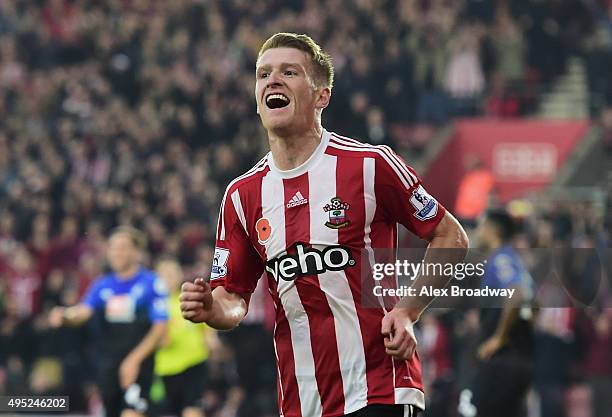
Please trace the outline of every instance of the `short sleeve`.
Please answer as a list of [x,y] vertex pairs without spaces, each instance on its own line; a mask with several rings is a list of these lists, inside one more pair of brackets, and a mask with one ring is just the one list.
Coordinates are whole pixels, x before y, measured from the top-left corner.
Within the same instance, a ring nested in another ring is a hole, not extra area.
[[383,214],[387,221],[399,223],[421,238],[427,239],[444,216],[446,210],[434,197],[429,194],[416,174],[403,160],[388,147],[382,146],[382,151],[376,159],[375,183],[377,200],[377,204],[382,207]]
[[151,297],[150,297],[148,309],[149,319],[152,323],[164,321],[167,321],[169,317],[168,296],[168,290],[164,282],[155,274],[152,283]]
[[[217,236],[210,278],[212,288],[223,286],[227,291],[236,293],[247,294],[253,293],[264,270],[264,263],[251,242],[245,229],[244,216],[239,216],[235,201],[231,198],[228,190],[225,194],[222,204],[217,229]],[[245,212],[240,208],[240,212]]]
[[96,280],[88,290],[83,299],[82,303],[86,305],[95,310],[101,309],[105,306],[101,296],[101,291],[103,287],[103,278],[99,278],[101,279]]
[[508,288],[521,283],[521,270],[511,255],[502,252],[494,256],[490,263],[491,275],[488,284],[496,288]]

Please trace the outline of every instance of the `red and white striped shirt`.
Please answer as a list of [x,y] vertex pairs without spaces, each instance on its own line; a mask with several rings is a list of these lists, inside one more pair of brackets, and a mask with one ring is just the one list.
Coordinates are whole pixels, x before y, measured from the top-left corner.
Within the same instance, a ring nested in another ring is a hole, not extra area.
[[362,250],[372,252],[372,248],[396,248],[398,222],[421,237],[429,236],[443,216],[445,209],[426,193],[413,171],[389,147],[368,145],[324,131],[321,142],[311,157],[303,165],[288,171],[278,170],[270,153],[250,170],[229,184],[222,203],[211,281],[212,287],[223,286],[230,292],[249,294],[253,292],[260,276],[266,276],[276,311],[274,338],[278,370],[278,395],[280,415],[286,417],[335,417],[356,411],[370,404],[412,404],[424,409],[424,398],[420,364],[417,354],[409,361],[397,361],[385,353],[381,328],[384,309],[362,306],[361,270]]

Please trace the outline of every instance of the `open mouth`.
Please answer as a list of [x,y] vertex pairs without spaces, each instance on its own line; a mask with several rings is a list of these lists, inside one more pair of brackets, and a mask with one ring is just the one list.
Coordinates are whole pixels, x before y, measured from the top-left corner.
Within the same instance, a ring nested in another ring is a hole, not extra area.
[[272,109],[276,109],[286,107],[290,102],[288,97],[283,94],[279,93],[272,93],[265,98],[265,102],[268,108]]

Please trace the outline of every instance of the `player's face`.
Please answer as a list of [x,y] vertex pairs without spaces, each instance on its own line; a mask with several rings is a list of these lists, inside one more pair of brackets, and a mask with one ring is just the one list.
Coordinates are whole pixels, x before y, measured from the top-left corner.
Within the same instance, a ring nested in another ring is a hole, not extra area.
[[259,58],[256,69],[256,98],[259,115],[266,130],[272,130],[289,133],[309,129],[316,121],[317,109],[323,109],[329,103],[329,88],[317,88],[311,75],[312,71],[309,55],[305,52],[292,48],[274,48],[266,51]]
[[139,251],[128,234],[124,234],[118,233],[110,237],[108,244],[107,257],[111,267],[115,271],[124,271],[138,263],[139,255]]

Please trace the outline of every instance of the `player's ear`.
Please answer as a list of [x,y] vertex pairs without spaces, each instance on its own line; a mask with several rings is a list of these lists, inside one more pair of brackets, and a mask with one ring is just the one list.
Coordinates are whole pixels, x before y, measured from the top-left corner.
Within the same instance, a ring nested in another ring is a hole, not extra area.
[[331,96],[331,88],[329,87],[323,87],[319,89],[318,89],[316,95],[317,93],[317,100],[315,104],[316,108],[321,110],[326,108],[329,104]]

